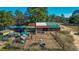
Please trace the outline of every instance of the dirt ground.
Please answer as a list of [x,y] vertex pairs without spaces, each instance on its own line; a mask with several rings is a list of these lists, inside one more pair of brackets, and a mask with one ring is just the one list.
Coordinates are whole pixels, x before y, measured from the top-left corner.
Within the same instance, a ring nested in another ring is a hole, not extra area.
[[[50,50],[57,49],[62,49],[59,44],[55,41],[53,37],[50,33],[51,32],[46,32],[48,33],[39,33],[35,35],[32,36],[32,39],[28,40],[27,39],[24,47],[25,48],[30,48],[30,46],[31,44],[33,48],[37,50],[41,49],[40,48],[39,43],[40,39],[43,39],[46,44],[45,48],[46,46],[46,49],[52,49]],[[36,43],[37,43],[37,45],[32,45]],[[31,50],[32,50],[32,49],[31,48]]]
[[[79,50],[79,36],[75,35],[74,34],[75,32],[74,29],[70,27],[67,27],[67,26],[63,25],[60,24],[61,29],[60,30],[59,32],[57,32],[56,33],[54,31],[48,31],[44,33],[37,33],[37,34],[34,34],[28,38],[26,39],[25,44],[23,45],[23,47],[25,51],[47,51],[48,49],[49,51],[60,51],[61,50],[62,51],[62,50],[67,50],[67,51],[76,51],[76,50]],[[40,46],[39,43],[42,38],[46,44],[44,49],[41,48]],[[0,42],[1,44],[0,45],[4,44],[2,42]],[[56,37],[55,35],[57,35]],[[53,33],[51,34],[51,33]],[[57,34],[56,34],[57,33]],[[53,34],[53,35],[52,34]],[[63,46],[63,47],[62,47]],[[64,49],[63,49],[64,48]]]
[[79,50],[79,35],[75,35],[74,33],[79,32],[79,30],[77,26],[69,26],[61,25],[61,31],[64,31],[69,32],[69,36],[70,34],[73,38],[73,43],[77,50]]
[[[63,25],[60,25],[61,29],[60,28],[60,33],[57,32],[57,34],[59,38],[56,40],[54,39],[57,37],[52,36],[51,33],[54,34],[54,31],[50,32],[49,31],[45,33],[37,33],[36,35],[32,35],[32,38],[28,40],[26,40],[26,42],[24,46],[25,49],[29,48],[31,50],[35,49],[36,50],[41,50],[39,46],[39,42],[41,38],[42,39],[45,41],[46,45],[45,47],[48,49],[52,49],[50,50],[57,49],[63,49],[64,47],[64,50],[74,51],[75,50],[79,50],[79,42],[78,44],[79,40],[79,36],[74,36],[76,35],[72,34],[71,35],[71,31],[73,33],[74,32],[74,29]],[[64,46],[63,48],[61,47]],[[61,45],[60,46],[60,44],[61,44]]]

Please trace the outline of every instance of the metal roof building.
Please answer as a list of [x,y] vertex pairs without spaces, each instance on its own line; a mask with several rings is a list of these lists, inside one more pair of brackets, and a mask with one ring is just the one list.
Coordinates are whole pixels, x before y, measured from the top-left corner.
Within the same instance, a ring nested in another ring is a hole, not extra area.
[[53,28],[56,29],[61,27],[55,22],[37,22],[36,25],[37,28]]
[[61,27],[57,24],[59,23],[53,22],[35,22],[37,23],[33,23],[31,24],[30,22],[30,25],[16,26],[10,26],[10,28],[29,28],[27,29],[34,28],[56,28],[54,29],[59,28]]

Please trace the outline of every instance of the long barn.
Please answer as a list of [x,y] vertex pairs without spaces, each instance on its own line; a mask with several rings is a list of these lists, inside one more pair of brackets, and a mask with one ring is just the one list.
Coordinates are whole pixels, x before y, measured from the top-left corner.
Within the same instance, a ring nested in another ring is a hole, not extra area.
[[60,29],[60,25],[59,27],[58,23],[54,22],[37,22],[35,23],[30,23],[27,25],[17,26],[13,26],[10,28],[14,28],[14,29],[19,31],[23,30],[21,31],[25,30],[31,32],[33,32],[38,31],[36,32],[43,31],[59,31]]

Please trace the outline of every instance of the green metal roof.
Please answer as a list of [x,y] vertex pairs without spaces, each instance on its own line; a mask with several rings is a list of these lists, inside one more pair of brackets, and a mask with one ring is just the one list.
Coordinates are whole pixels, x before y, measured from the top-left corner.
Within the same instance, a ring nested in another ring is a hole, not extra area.
[[9,28],[35,28],[35,26],[12,26]]
[[60,28],[60,26],[55,22],[47,22],[47,26],[49,26],[49,28]]
[[24,28],[37,28],[34,26],[27,26]]
[[[50,28],[59,28],[61,27],[57,24],[59,23],[53,22],[47,22],[41,23],[42,22],[38,23],[41,25],[39,26],[44,26],[40,24],[46,24],[46,26],[48,26]],[[36,28],[36,26],[13,26],[10,28]]]
[[25,26],[10,26],[10,28],[25,28]]

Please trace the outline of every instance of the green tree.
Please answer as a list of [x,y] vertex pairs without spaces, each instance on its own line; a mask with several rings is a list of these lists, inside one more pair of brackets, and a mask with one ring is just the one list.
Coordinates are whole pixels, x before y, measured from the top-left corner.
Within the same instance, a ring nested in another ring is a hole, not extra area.
[[45,7],[30,7],[32,8],[28,8],[29,13],[30,15],[29,20],[30,18],[30,22],[38,22],[47,21],[48,15],[47,8]]
[[48,18],[48,23],[50,21],[51,22],[55,22],[56,20],[55,21],[56,15],[54,13],[53,15],[49,15]]
[[16,22],[18,23],[15,24],[20,24],[18,25],[24,24],[25,20],[24,21],[24,16],[23,12],[22,12],[18,10],[16,10],[15,15],[16,13],[16,17],[14,18],[16,18]]
[[8,26],[13,25],[15,24],[15,20],[13,15],[12,12],[13,11],[9,11],[5,13],[4,20],[5,20],[4,25]]
[[1,12],[0,10],[0,27],[4,28],[3,29],[8,26],[10,25],[14,25],[15,24],[15,20],[14,22],[13,16],[11,11],[6,11],[2,10]]
[[69,19],[69,23],[75,24],[79,24],[79,14],[77,15],[72,15]]

